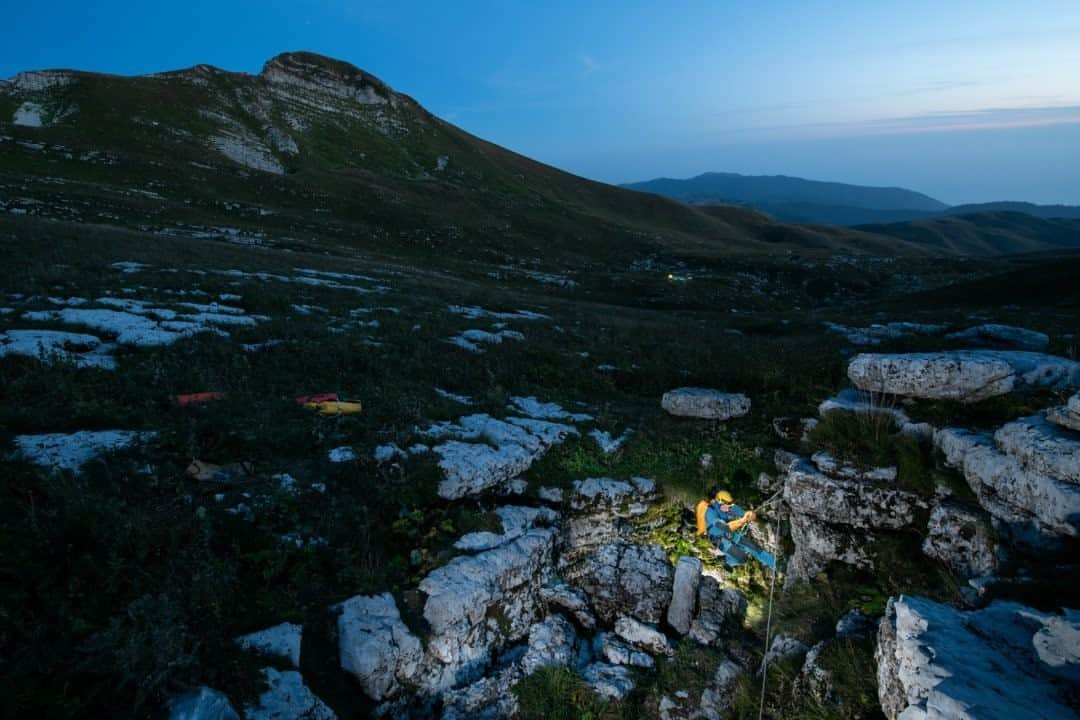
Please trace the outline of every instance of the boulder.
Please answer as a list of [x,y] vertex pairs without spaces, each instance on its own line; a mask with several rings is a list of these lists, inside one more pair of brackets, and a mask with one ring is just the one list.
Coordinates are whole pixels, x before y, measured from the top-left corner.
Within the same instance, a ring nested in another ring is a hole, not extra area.
[[[440,716],[442,720],[506,720],[516,716],[519,706],[513,687],[522,679],[523,675],[520,665],[515,663],[507,666],[464,687],[444,692],[441,696],[442,707]],[[406,715],[411,718],[430,718],[436,716],[434,708],[425,704],[413,709]]]
[[300,625],[289,623],[283,623],[273,627],[237,638],[237,643],[242,647],[249,650],[286,659],[295,668],[300,668],[300,655],[302,636],[302,629]]
[[969,451],[976,447],[992,444],[992,434],[952,427],[947,427],[934,431],[933,442],[936,448],[941,451],[944,456],[946,464],[954,469],[963,470],[965,459]]
[[832,562],[839,562],[861,569],[872,569],[874,565],[870,550],[875,537],[871,534],[852,530],[848,527],[835,526],[811,516],[792,513],[790,517],[790,533],[795,550],[788,562],[785,574],[785,587],[812,580]]
[[169,720],[240,720],[239,716],[226,696],[216,690],[203,686],[191,690],[169,700],[167,704]]
[[543,621],[532,626],[529,631],[527,651],[521,661],[521,667],[525,676],[530,675],[542,667],[555,665],[568,666],[576,666],[579,655],[578,637],[572,624],[560,615],[549,615]]
[[635,686],[630,670],[624,666],[595,662],[582,669],[581,674],[584,681],[599,695],[610,700],[621,700],[626,698],[633,690]]
[[574,565],[566,570],[567,579],[586,592],[599,619],[606,623],[613,623],[620,616],[625,615],[647,623],[657,624],[663,620],[672,591],[674,571],[663,549],[658,545],[640,545],[628,542],[614,542],[598,546],[585,555]]
[[438,489],[439,495],[445,499],[452,500],[489,491],[504,485],[525,471],[552,446],[561,442],[570,435],[577,435],[578,431],[572,426],[543,420],[520,418],[497,419],[485,414],[476,414],[463,417],[454,423],[441,422],[419,432],[426,436],[447,441],[434,446],[433,450],[441,458],[439,464],[445,476]]
[[1052,408],[1047,411],[1047,419],[1060,426],[1076,432],[1080,432],[1080,392],[1070,397],[1065,405]]
[[423,654],[421,643],[403,623],[393,597],[389,592],[376,596],[356,596],[339,604],[338,628],[339,658],[342,669],[356,677],[364,691],[374,700],[382,700],[396,693],[404,684],[411,683],[418,673]]
[[697,603],[698,590],[701,580],[702,564],[699,559],[687,555],[679,558],[676,565],[673,583],[673,593],[667,616],[668,624],[683,636],[688,633],[694,617],[694,613]]
[[1016,458],[1024,468],[1031,472],[1041,474],[1063,482],[1080,484],[1080,438],[1076,434],[1047,421],[1042,416],[1030,416],[1007,423],[994,434],[995,442],[1002,451]]
[[796,657],[807,654],[810,648],[803,642],[792,636],[784,634],[778,634],[774,638],[762,662],[762,668],[764,669],[778,661],[788,658]]
[[697,611],[689,630],[689,636],[696,642],[703,645],[720,645],[726,630],[741,623],[747,611],[747,601],[741,592],[732,588],[722,587],[715,577],[706,574],[701,576],[697,596]]
[[268,687],[259,697],[256,705],[244,707],[245,720],[282,720],[296,718],[307,720],[336,720],[336,714],[305,685],[299,671],[279,671],[273,668],[266,668],[262,671]]
[[552,607],[566,611],[582,629],[588,631],[594,630],[596,626],[596,619],[589,607],[588,596],[581,590],[562,583],[544,586],[540,591],[542,599]]
[[951,333],[945,337],[951,340],[963,341],[975,346],[988,347],[1007,347],[1031,351],[1043,351],[1049,346],[1050,338],[1046,334],[1018,327],[1000,324],[982,324],[957,332]]
[[725,717],[733,704],[736,685],[739,679],[744,673],[744,669],[730,659],[724,659],[719,664],[713,676],[711,684],[702,692],[700,704],[700,715],[705,720],[720,720]]
[[569,505],[574,514],[568,521],[563,539],[564,559],[569,562],[598,545],[624,539],[630,534],[626,520],[644,515],[651,503],[659,497],[655,482],[645,478],[633,478],[629,480],[618,480],[607,478],[591,478],[574,482],[569,497]]
[[543,616],[546,604],[541,596],[541,589],[551,577],[555,530],[548,528],[533,528],[516,540],[476,555],[455,557],[422,580],[418,588],[426,597],[423,614],[431,630],[418,682],[425,690],[442,690],[475,680],[491,665],[494,653],[510,643],[524,639],[532,626]]
[[1063,358],[1031,352],[980,350],[963,350],[931,353],[887,354],[859,354],[849,362],[848,376],[857,388],[871,392],[917,398],[957,400],[970,403],[1011,392],[1024,387],[1064,388],[1080,386],[1080,363]]
[[822,402],[818,407],[819,414],[823,417],[830,412],[838,411],[890,416],[896,429],[902,428],[911,423],[909,416],[900,408],[896,407],[896,399],[884,398],[871,392],[865,392],[851,388],[840,391],[837,395]]
[[[1069,708],[1056,679],[1062,670],[1075,670],[1080,662],[1075,643],[1066,636],[1080,629],[1075,613],[1069,618],[1039,612],[1015,603],[998,601],[979,611],[966,612],[919,597],[900,596],[890,599],[879,627],[876,652],[879,701],[888,720],[923,718],[930,720],[1011,720],[1036,714],[1045,720],[1075,719],[1075,712]],[[1065,648],[1064,654],[1052,650],[1044,657],[1039,654],[1039,637],[1054,637],[1057,648]]]
[[492,549],[524,535],[530,529],[537,526],[550,526],[558,520],[558,513],[549,508],[539,508],[519,506],[503,506],[494,511],[499,518],[503,531],[499,533],[484,531],[468,533],[455,542],[454,547],[460,550],[474,552]]
[[655,655],[673,656],[675,650],[674,646],[669,638],[655,627],[645,624],[632,618],[623,616],[616,621],[614,628],[615,634],[631,645]]
[[808,515],[825,522],[865,529],[884,529],[897,530],[914,524],[927,507],[925,501],[913,493],[898,489],[891,485],[853,480],[843,480],[828,477],[806,462],[797,463],[788,471],[784,484],[783,497],[793,514]]
[[835,637],[840,639],[865,637],[876,629],[876,621],[859,609],[855,608],[848,612],[838,620],[835,629]]
[[660,403],[670,415],[713,420],[725,420],[746,415],[750,409],[750,399],[742,394],[726,393],[710,389],[686,387],[665,392]]
[[945,501],[935,506],[930,515],[926,537],[922,545],[923,552],[928,556],[940,560],[948,565],[956,575],[964,579],[994,575],[998,571],[1000,562],[997,536],[987,514],[955,502]]
[[600,633],[593,639],[593,651],[597,658],[612,664],[648,669],[652,669],[655,665],[655,661],[651,655],[634,647],[627,642],[610,633]]
[[1027,468],[1016,457],[1001,452],[991,444],[974,446],[965,455],[963,473],[968,484],[977,496],[981,505],[996,518],[1006,523],[1021,524],[1033,522],[1040,533],[1050,536],[1073,537],[1080,535],[1080,485],[1052,478]]
[[893,482],[897,477],[897,468],[893,466],[863,470],[852,463],[837,459],[825,451],[817,451],[811,457],[811,462],[824,474],[839,478],[848,479]]

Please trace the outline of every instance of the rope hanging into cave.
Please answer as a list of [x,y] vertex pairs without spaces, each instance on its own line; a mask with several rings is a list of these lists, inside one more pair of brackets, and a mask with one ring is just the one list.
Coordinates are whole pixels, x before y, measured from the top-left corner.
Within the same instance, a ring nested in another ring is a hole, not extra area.
[[774,525],[773,548],[773,553],[775,561],[771,576],[764,649],[764,653],[761,672],[762,676],[761,692],[760,696],[758,720],[763,719],[768,667],[768,654],[770,647],[771,619],[772,615],[776,575],[780,557],[780,515],[778,511]]

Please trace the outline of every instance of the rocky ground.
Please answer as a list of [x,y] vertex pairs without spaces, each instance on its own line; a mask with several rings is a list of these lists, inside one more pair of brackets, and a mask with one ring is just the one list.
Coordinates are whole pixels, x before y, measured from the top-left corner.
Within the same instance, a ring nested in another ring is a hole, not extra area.
[[[797,281],[745,293],[745,268],[673,284],[662,271],[643,270],[620,292],[621,271],[555,285],[481,264],[449,260],[438,271],[371,254],[260,250],[215,240],[106,233],[71,236],[66,225],[6,225],[3,240],[12,260],[0,273],[0,377],[5,576],[14,590],[0,603],[6,704],[23,715],[197,718],[482,717],[726,718],[767,717],[1003,718],[1037,705],[1047,718],[1075,715],[1080,625],[1076,554],[1080,512],[1080,380],[1074,305],[985,306],[946,313],[933,301],[859,315],[833,293],[813,306]],[[753,537],[781,558],[777,577],[754,564],[733,570],[693,530],[693,505],[717,484],[760,513]],[[321,413],[294,398],[321,392],[362,403],[359,414]],[[187,405],[177,395],[219,393]]]

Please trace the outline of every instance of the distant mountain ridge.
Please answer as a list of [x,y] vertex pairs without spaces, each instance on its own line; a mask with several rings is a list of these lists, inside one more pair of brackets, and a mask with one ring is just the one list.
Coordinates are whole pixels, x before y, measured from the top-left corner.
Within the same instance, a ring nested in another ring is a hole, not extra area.
[[709,172],[683,180],[664,178],[622,185],[629,189],[658,194],[690,204],[730,204],[751,207],[784,222],[791,222],[853,226],[889,224],[938,217],[990,212],[1017,212],[1044,219],[1063,218],[1080,219],[1080,206],[1040,205],[1025,202],[1005,201],[951,206],[919,192],[897,187],[877,187],[811,180],[786,176],[751,176],[734,173]]

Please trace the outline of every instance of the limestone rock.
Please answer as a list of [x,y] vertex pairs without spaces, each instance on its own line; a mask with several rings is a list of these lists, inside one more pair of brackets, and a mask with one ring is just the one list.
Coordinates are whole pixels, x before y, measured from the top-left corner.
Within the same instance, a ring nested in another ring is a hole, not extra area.
[[926,509],[926,503],[915,494],[877,483],[829,478],[804,461],[795,465],[787,474],[784,486],[783,496],[792,513],[812,516],[822,521],[865,529],[899,529],[914,524],[919,514]]
[[762,667],[765,668],[780,660],[807,654],[810,648],[806,644],[790,635],[779,634],[774,637],[769,649],[763,660]]
[[992,434],[950,427],[945,427],[934,432],[933,443],[943,454],[947,465],[962,471],[967,453],[975,447],[989,445],[992,441]]
[[852,359],[848,368],[848,376],[857,388],[877,393],[929,399],[946,399],[973,402],[1008,393],[1024,387],[1065,388],[1080,386],[1080,363],[1063,358],[1031,352],[980,350],[930,353],[890,354],[861,354]]
[[553,665],[574,666],[579,655],[577,635],[572,624],[560,615],[549,615],[543,621],[532,626],[529,631],[527,650],[521,662],[522,671],[526,676],[543,667]]
[[568,580],[586,592],[599,619],[606,623],[612,623],[622,614],[647,623],[657,624],[664,618],[672,590],[674,571],[664,551],[659,545],[642,545],[626,542],[614,542],[597,546],[566,572]]
[[709,575],[703,575],[699,584],[697,598],[697,611],[690,628],[689,635],[695,642],[704,645],[719,645],[724,636],[724,631],[734,625],[741,623],[746,614],[747,602],[742,593],[732,588],[721,587],[717,579]]
[[172,699],[167,704],[169,713],[168,720],[240,720],[239,716],[234,709],[227,697],[221,692],[202,686],[189,691]]
[[1047,419],[1060,426],[1076,432],[1080,432],[1080,392],[1070,397],[1065,405],[1049,409],[1047,413]]
[[934,507],[930,515],[926,537],[922,546],[923,552],[930,557],[943,561],[960,577],[966,579],[996,574],[999,567],[999,552],[996,534],[987,515],[957,503],[946,501]]
[[873,535],[835,526],[811,516],[793,513],[790,517],[790,532],[795,548],[786,568],[785,586],[810,581],[832,562],[840,562],[861,569],[872,569],[874,563],[868,549],[874,540]]
[[356,596],[340,604],[338,622],[339,657],[342,669],[355,676],[366,693],[375,700],[381,700],[395,694],[404,683],[410,683],[417,674],[423,653],[420,641],[412,634],[402,621],[393,597],[389,592],[376,596]]
[[650,669],[655,668],[655,661],[651,655],[633,646],[611,633],[598,633],[593,640],[593,652],[597,658],[611,664]]
[[[518,664],[512,664],[461,688],[447,691],[441,695],[442,707],[441,720],[507,720],[516,716],[519,706],[517,698],[512,689],[524,676]],[[429,707],[420,707],[413,711],[410,716],[416,718],[429,718],[435,716],[434,709]]]
[[710,389],[685,387],[669,391],[662,396],[661,405],[668,413],[676,416],[715,420],[725,420],[746,415],[750,409],[750,399],[742,394],[726,393]]
[[579,434],[572,426],[541,420],[520,418],[496,419],[484,414],[475,414],[461,418],[454,423],[439,423],[419,432],[427,436],[447,440],[432,449],[441,459],[439,464],[445,475],[439,486],[439,496],[451,500],[485,492],[509,482],[526,470],[553,445],[562,442],[567,436]]
[[1031,717],[1034,710],[1045,720],[1076,718],[1053,681],[1056,667],[1077,668],[1074,644],[1072,656],[1053,655],[1049,664],[1038,653],[1036,639],[1045,630],[1059,638],[1062,627],[1080,628],[1075,619],[1041,613],[1015,603],[998,601],[979,611],[965,612],[919,597],[900,596],[890,599],[879,627],[876,653],[879,701],[888,720],[923,718],[927,720],[980,720]]
[[262,673],[268,684],[268,689],[260,695],[257,705],[246,707],[244,713],[246,720],[290,720],[302,718],[306,720],[336,720],[336,714],[305,685],[299,671],[279,671],[273,668],[265,668]]
[[537,526],[549,526],[557,521],[559,514],[549,508],[537,508],[521,506],[503,506],[494,511],[499,518],[503,530],[502,534],[488,531],[468,533],[455,542],[454,547],[458,549],[473,552],[492,549],[524,535],[530,529]]
[[673,656],[675,648],[670,639],[662,632],[656,628],[628,617],[622,616],[615,622],[614,633],[630,644],[655,655]]
[[246,649],[287,659],[294,668],[300,668],[300,655],[302,635],[302,629],[300,625],[289,623],[283,623],[273,627],[237,638],[237,643]]
[[848,612],[838,620],[835,630],[835,637],[839,639],[854,638],[864,637],[868,635],[877,628],[875,620],[868,616],[860,609],[854,608]]
[[544,614],[545,604],[539,591],[551,577],[555,530],[548,528],[534,528],[512,542],[476,555],[455,557],[445,565],[431,572],[419,585],[419,590],[426,595],[423,614],[431,629],[419,681],[426,689],[441,690],[475,680],[492,663],[493,653],[508,643],[521,640]]
[[701,717],[705,720],[720,720],[726,716],[733,703],[736,684],[740,676],[744,674],[744,669],[730,659],[724,659],[718,666],[711,683],[702,693],[700,705]]
[[1018,327],[1000,324],[982,324],[962,331],[951,333],[945,337],[949,339],[964,341],[972,345],[986,347],[1008,347],[1031,351],[1043,351],[1048,347],[1050,339],[1046,334]]
[[583,680],[600,696],[613,700],[621,700],[626,698],[634,689],[633,677],[627,667],[597,662],[584,667],[581,673]]
[[830,412],[841,411],[890,416],[896,428],[901,428],[911,423],[909,416],[900,408],[896,407],[895,400],[883,398],[871,392],[863,392],[856,389],[848,388],[840,391],[837,395],[822,402],[818,407],[819,414],[823,417]]
[[1040,416],[1029,416],[1006,424],[995,433],[994,438],[999,448],[1005,453],[1014,457],[1029,471],[1047,476],[1059,481],[1080,484],[1080,437],[1049,422]]
[[590,552],[595,546],[630,539],[631,529],[627,521],[645,514],[649,506],[659,496],[654,481],[643,478],[633,478],[629,480],[616,480],[608,478],[592,478],[574,482],[568,503],[575,514],[567,521],[563,539],[563,564],[573,563],[579,556]]
[[694,613],[697,603],[698,588],[701,582],[702,562],[698,559],[687,555],[679,558],[675,569],[672,598],[667,615],[668,624],[683,636],[688,633],[694,617]]
[[568,613],[581,628],[588,632],[596,628],[596,619],[589,607],[588,597],[581,590],[562,583],[543,586],[540,592],[541,598],[551,606],[563,610]]
[[818,451],[812,455],[811,461],[821,472],[831,476],[846,479],[894,482],[897,477],[897,468],[894,466],[862,470],[853,464],[845,461],[839,460],[826,451]]
[[799,682],[810,694],[820,701],[828,699],[833,695],[832,680],[832,673],[820,664],[821,653],[826,649],[828,641],[822,641],[815,644],[807,653],[800,674]]

